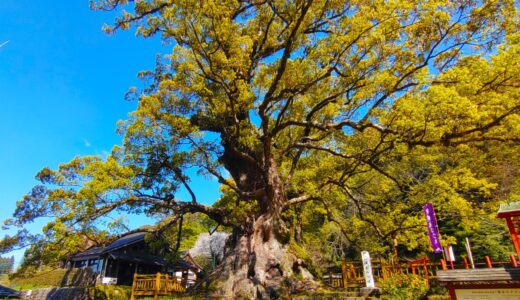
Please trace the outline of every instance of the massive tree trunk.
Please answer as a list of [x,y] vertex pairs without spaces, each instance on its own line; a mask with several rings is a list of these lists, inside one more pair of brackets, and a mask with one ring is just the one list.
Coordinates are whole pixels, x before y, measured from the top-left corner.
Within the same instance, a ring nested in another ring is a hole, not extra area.
[[262,151],[237,146],[233,140],[223,136],[223,145],[225,150],[219,160],[230,173],[237,185],[238,189],[244,192],[239,198],[245,202],[257,201],[258,211],[245,220],[228,240],[224,259],[210,277],[214,296],[233,299],[275,299],[284,294],[317,288],[317,284],[312,275],[305,267],[304,261],[295,255],[289,246],[290,232],[281,217],[282,211],[287,199],[286,192],[275,161],[271,152],[272,147],[269,140],[264,140],[265,145]]
[[287,244],[281,241],[281,237],[277,233],[278,227],[276,218],[266,214],[261,216],[254,221],[251,232],[231,235],[227,251],[223,261],[213,274],[212,290],[215,296],[233,299],[275,299],[284,294],[314,289],[318,286],[312,275],[305,267],[305,263],[292,252]]

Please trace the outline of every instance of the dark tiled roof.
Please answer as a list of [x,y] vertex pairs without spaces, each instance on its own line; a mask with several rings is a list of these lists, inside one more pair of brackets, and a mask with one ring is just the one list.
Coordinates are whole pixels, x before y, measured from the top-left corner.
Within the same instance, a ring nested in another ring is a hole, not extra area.
[[117,240],[106,246],[104,252],[108,252],[140,241],[144,240],[144,238],[146,234],[145,232],[137,232],[139,233],[135,233],[128,235],[124,236]]
[[80,260],[90,258],[97,257],[103,254],[111,252],[121,248],[138,242],[143,241],[146,234],[145,232],[139,232],[124,236],[111,243],[105,247],[94,247],[87,250],[83,252],[76,254],[71,260]]
[[89,257],[96,257],[103,253],[104,249],[103,247],[93,247],[83,252],[79,253],[74,256],[75,260],[77,258],[85,259]]
[[117,252],[113,252],[109,254],[113,259],[115,259],[125,261],[140,263],[151,264],[161,266],[163,266],[167,265],[167,261],[162,257],[150,254],[138,252],[131,252],[127,253]]
[[173,265],[174,268],[182,268],[189,269],[193,268],[194,269],[198,269],[197,267],[184,260],[181,260]]
[[5,297],[16,298],[20,298],[20,293],[15,290],[5,287],[1,285],[0,286],[0,297],[4,298]]

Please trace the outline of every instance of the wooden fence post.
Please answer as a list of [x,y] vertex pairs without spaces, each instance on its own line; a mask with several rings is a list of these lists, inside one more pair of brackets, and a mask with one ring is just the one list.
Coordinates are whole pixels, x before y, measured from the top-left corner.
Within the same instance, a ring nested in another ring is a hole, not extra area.
[[428,271],[427,264],[428,259],[426,257],[425,260],[424,258],[422,262],[423,264],[423,268],[426,279],[428,285],[429,287],[429,275]]
[[342,260],[342,272],[343,288],[345,288],[345,290],[348,286],[348,269],[347,265],[346,260]]
[[465,269],[469,269],[469,265],[466,257],[464,256],[462,257],[463,261],[463,264]]
[[440,259],[441,269],[443,270],[447,270],[447,268],[446,261],[444,259]]
[[489,256],[485,256],[486,267],[487,266],[489,268],[493,268],[492,265],[492,264],[491,260]]
[[158,300],[159,294],[160,285],[161,281],[161,273],[158,272],[156,276],[155,288],[154,299],[154,300]]
[[510,255],[510,259],[512,267],[516,268],[517,266],[518,268],[518,262],[517,262],[515,257],[514,255]]
[[131,300],[135,300],[135,294],[134,296],[135,290],[135,289],[137,281],[136,278],[137,280],[137,273],[134,273],[132,286],[131,293]]

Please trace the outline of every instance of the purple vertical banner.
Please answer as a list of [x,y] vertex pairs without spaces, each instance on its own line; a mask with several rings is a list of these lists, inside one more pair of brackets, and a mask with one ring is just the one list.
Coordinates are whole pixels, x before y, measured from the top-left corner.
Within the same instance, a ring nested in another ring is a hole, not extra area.
[[440,242],[438,230],[437,223],[433,207],[431,203],[427,203],[427,204],[423,206],[423,209],[427,223],[429,239],[434,253],[441,253],[442,251],[442,247]]

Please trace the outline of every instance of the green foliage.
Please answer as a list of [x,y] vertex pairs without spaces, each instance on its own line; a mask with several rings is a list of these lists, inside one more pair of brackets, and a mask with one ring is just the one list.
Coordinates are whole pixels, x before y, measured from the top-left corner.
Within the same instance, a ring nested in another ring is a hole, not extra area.
[[289,251],[294,255],[305,262],[306,269],[312,274],[318,278],[321,278],[323,274],[322,273],[323,271],[320,265],[315,261],[312,258],[305,249],[302,245],[299,244],[292,240],[289,244]]
[[131,287],[126,286],[104,285],[97,285],[90,289],[90,294],[94,293],[94,299],[105,300],[125,300],[130,299],[131,293]]
[[[200,299],[199,297],[183,296],[162,296],[158,298],[161,300],[193,300]],[[145,297],[143,298],[139,298],[145,300],[151,300],[155,298],[149,297]]]
[[449,300],[452,298],[448,295],[429,295],[427,298],[427,300]]
[[381,299],[396,300],[420,300],[425,299],[428,291],[428,286],[424,279],[424,278],[409,274],[397,274],[382,282],[381,281],[381,286],[382,290]]
[[[194,246],[200,234],[208,232],[215,228],[215,224],[204,215],[200,214],[187,214],[183,216],[181,229],[179,237],[179,229],[180,221],[173,222],[170,227],[163,231],[159,239],[154,236],[150,236],[147,240],[148,245],[155,251],[164,255],[171,261],[174,262],[180,260],[185,253]],[[166,249],[173,250],[171,251],[163,251]]]
[[427,299],[430,300],[450,300],[450,296],[449,296],[447,287],[444,285],[435,280],[430,280],[430,287],[429,287]]

